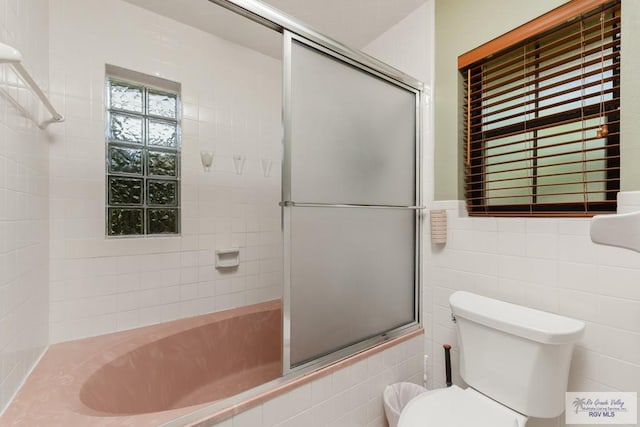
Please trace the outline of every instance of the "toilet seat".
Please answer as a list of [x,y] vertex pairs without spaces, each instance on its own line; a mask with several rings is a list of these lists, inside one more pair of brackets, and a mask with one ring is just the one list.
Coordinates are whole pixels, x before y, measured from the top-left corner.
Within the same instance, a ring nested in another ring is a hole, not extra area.
[[402,412],[397,427],[524,427],[528,418],[492,400],[471,388],[462,389],[454,385],[449,388],[420,395],[411,400]]

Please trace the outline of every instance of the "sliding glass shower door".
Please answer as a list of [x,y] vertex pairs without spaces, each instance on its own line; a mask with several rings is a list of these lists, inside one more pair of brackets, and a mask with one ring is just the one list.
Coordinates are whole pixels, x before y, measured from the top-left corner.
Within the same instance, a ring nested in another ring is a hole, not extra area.
[[418,163],[419,91],[295,35],[285,32],[284,64],[285,148],[283,183],[283,215],[285,244],[284,371],[325,358],[339,358],[342,352],[368,346],[387,335],[417,325],[418,271],[417,263],[419,215]]

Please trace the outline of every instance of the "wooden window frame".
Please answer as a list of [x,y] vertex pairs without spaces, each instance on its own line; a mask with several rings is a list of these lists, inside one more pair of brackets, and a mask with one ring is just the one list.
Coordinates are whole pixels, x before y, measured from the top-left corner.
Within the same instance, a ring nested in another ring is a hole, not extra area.
[[[620,170],[620,83],[619,79],[620,59],[619,46],[612,48],[613,55],[612,100],[605,103],[610,105],[617,104],[616,108],[605,108],[605,115],[609,128],[609,134],[606,138],[606,201],[602,202],[590,201],[570,203],[538,204],[536,199],[538,190],[537,173],[532,173],[531,204],[487,206],[483,180],[468,179],[472,176],[484,176],[484,166],[482,157],[473,157],[472,153],[483,149],[483,141],[489,131],[482,132],[482,117],[472,115],[467,118],[471,111],[481,111],[483,106],[481,98],[473,98],[469,89],[465,95],[465,164],[465,192],[469,214],[473,216],[591,216],[598,213],[608,213],[615,212],[615,201],[619,190]],[[481,69],[472,70],[477,64],[490,60],[493,56],[518,46],[522,46],[565,25],[569,25],[586,14],[620,3],[613,0],[574,0],[506,34],[458,57],[458,66],[468,86],[482,84]],[[543,117],[537,116],[539,85],[535,83],[535,118],[529,121],[513,124],[514,132],[519,126],[523,132],[527,127],[538,125],[551,125],[564,119],[584,117],[594,114],[600,115],[600,105],[590,105],[581,107],[577,117],[575,109]],[[536,130],[532,140],[534,154],[531,169],[537,171],[537,147],[538,139]],[[474,140],[472,135],[485,134]],[[536,70],[534,81],[540,76]]]

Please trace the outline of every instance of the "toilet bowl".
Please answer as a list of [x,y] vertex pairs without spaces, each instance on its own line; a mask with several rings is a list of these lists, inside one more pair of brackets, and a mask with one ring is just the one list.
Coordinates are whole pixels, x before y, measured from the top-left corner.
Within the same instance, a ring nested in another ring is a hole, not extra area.
[[564,409],[570,363],[574,344],[582,336],[585,325],[581,321],[465,292],[456,292],[450,296],[450,304],[458,335],[460,358],[460,376],[470,386],[465,389],[454,386],[418,396],[410,401],[401,413],[398,427],[525,427],[528,417],[553,418],[561,415]]
[[524,427],[528,418],[490,399],[478,392],[470,388],[462,389],[454,385],[449,388],[437,390],[418,396],[410,401],[404,409],[399,420],[398,427],[413,427],[417,426],[426,427]]

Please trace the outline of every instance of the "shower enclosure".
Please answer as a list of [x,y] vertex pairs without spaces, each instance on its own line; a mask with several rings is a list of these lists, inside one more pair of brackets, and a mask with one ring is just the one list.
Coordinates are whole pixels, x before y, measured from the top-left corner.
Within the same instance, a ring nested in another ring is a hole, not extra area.
[[422,83],[375,59],[338,43],[302,25],[264,4],[250,0],[210,0],[283,34],[283,119],[282,222],[284,242],[283,337],[283,374],[312,370],[419,327],[421,206],[420,186],[421,112]]
[[313,366],[343,357],[416,325],[418,321],[419,164],[418,166],[420,90],[380,72],[373,63],[357,61],[326,46],[284,30],[284,97],[283,225],[284,231],[284,371]]

